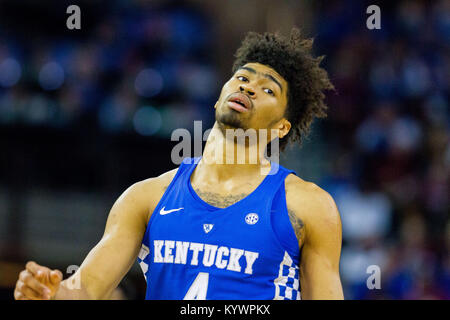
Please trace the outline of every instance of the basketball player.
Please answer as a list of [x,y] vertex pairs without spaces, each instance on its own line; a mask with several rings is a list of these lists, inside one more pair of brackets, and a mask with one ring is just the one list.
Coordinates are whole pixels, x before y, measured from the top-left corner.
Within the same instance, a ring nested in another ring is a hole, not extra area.
[[[146,299],[258,299],[343,299],[339,270],[341,243],[341,225],[339,213],[331,196],[315,184],[301,179],[293,172],[274,162],[265,161],[260,151],[256,163],[230,163],[214,161],[218,146],[229,141],[235,151],[247,154],[256,150],[264,150],[259,134],[256,144],[227,139],[226,130],[244,129],[271,130],[277,134],[268,134],[271,142],[279,141],[280,149],[284,149],[289,140],[301,141],[315,117],[325,117],[324,90],[333,89],[326,72],[319,65],[321,59],[311,56],[312,41],[303,39],[295,27],[289,37],[269,33],[263,34],[249,33],[236,53],[232,77],[226,82],[214,107],[216,121],[201,158],[186,158],[179,167],[160,176],[135,183],[118,198],[111,209],[102,240],[91,250],[74,276],[62,281],[62,272],[29,262],[20,274],[14,293],[15,299],[108,299],[137,258],[147,282]],[[235,156],[229,156],[230,147],[218,147],[223,151],[222,160],[235,160]],[[73,277],[81,279],[79,288],[74,288],[68,284]],[[263,168],[270,169],[269,173],[261,174]]]

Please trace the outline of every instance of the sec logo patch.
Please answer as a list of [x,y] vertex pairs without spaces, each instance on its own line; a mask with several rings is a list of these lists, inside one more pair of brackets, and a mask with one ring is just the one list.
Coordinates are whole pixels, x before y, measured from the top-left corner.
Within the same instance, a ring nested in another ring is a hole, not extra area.
[[250,213],[245,216],[245,222],[250,225],[253,225],[257,223],[259,219],[259,217],[257,213]]

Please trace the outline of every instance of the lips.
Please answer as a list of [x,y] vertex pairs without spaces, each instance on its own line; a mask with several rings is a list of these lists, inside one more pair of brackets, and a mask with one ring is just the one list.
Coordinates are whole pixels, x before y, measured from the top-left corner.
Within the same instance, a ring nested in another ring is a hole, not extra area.
[[251,109],[252,105],[252,103],[249,98],[245,95],[241,93],[233,93],[228,100],[228,106],[232,109],[239,112],[246,112]]

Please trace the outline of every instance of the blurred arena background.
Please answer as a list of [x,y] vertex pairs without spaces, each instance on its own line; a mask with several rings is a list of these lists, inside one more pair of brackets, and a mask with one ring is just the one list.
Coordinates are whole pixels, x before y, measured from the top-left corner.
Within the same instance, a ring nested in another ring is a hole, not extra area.
[[[140,0],[89,1],[1,0],[0,5],[0,299],[13,299],[13,289],[19,273],[28,259],[66,272],[68,266],[80,264],[88,252],[101,238],[107,215],[115,199],[131,184],[174,168],[170,156],[174,142],[170,141],[171,132],[178,128],[193,129],[193,120],[203,120],[203,131],[212,126],[214,119],[213,107],[222,85],[231,75],[233,55],[247,31],[289,31],[294,24],[301,27],[307,35],[315,37],[315,53],[326,56],[324,63],[337,90],[328,95],[329,117],[315,123],[310,137],[301,148],[291,148],[281,159],[281,163],[293,169],[303,178],[315,182],[333,196],[341,213],[343,225],[343,246],[341,260],[341,273],[346,299],[450,299],[450,223],[449,219],[450,145],[449,135],[450,5],[449,1],[274,1],[262,0],[192,1]],[[120,298],[143,299],[146,282],[136,264],[121,284]],[[381,7],[381,30],[368,30],[366,9],[372,3]],[[68,30],[66,8],[77,3],[81,9],[81,30]],[[381,289],[368,290],[366,268],[375,264],[381,268]]]

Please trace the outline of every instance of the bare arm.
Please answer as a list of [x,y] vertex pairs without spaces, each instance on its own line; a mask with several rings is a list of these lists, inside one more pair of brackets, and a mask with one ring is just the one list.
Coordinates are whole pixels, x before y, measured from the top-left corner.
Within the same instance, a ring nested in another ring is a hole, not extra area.
[[344,298],[339,271],[339,263],[341,250],[342,234],[342,230],[340,216],[334,201],[328,193],[311,183],[307,183],[307,187],[297,188],[293,188],[292,194],[297,194],[296,200],[291,201],[290,212],[291,221],[296,220],[297,224],[294,228],[302,246],[302,253],[300,265],[300,278],[302,299],[327,300],[339,300]]
[[61,286],[56,295],[55,299],[69,299],[73,298],[90,299],[103,299],[109,296],[117,286],[121,280],[131,267],[139,251],[139,245],[145,232],[146,220],[146,212],[149,206],[143,201],[145,187],[142,182],[134,185],[127,189],[117,200],[113,206],[108,217],[103,237],[100,241],[89,253],[76,273],[72,276],[81,280],[81,289],[74,288],[72,289],[68,280],[63,281]]
[[[103,236],[99,243],[91,250],[76,273],[69,278],[59,284],[55,275],[53,284],[51,276],[51,270],[33,263],[28,263],[26,269],[22,272],[16,287],[15,298],[28,297],[31,292],[33,298],[42,298],[35,292],[43,291],[42,284],[50,289],[50,298],[63,300],[74,299],[107,299],[131,267],[136,259],[150,214],[162,196],[165,189],[172,179],[177,170],[173,170],[158,177],[139,182],[128,188],[115,202],[109,214]],[[33,291],[33,285],[39,288]],[[40,271],[41,276],[37,277]]]

